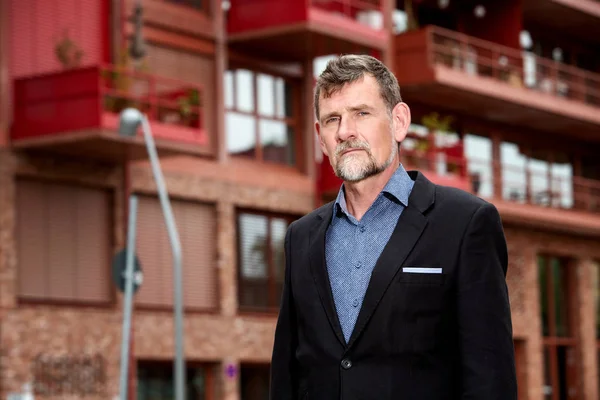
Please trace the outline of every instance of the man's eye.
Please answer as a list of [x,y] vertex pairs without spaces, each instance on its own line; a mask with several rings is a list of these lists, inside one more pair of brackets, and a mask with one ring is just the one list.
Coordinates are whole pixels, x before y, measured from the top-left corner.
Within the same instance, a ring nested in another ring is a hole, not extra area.
[[327,124],[337,121],[337,117],[332,117],[334,118],[330,118],[325,121],[326,125]]
[[365,111],[361,111],[358,113],[360,116],[364,116],[369,114],[369,113]]

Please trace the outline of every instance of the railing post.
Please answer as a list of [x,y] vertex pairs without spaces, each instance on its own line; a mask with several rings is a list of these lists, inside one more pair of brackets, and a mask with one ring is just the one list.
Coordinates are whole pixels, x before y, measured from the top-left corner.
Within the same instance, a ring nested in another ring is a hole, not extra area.
[[149,109],[148,113],[151,120],[156,120],[158,116],[158,98],[156,94],[156,78],[153,76],[148,76],[149,94],[148,92]]

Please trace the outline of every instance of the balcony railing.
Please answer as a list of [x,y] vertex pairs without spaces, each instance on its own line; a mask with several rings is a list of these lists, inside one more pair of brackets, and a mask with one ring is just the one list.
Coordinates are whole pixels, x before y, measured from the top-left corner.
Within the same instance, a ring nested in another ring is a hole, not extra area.
[[149,120],[198,130],[197,134],[186,138],[178,138],[183,140],[202,141],[202,122],[201,118],[202,112],[201,103],[202,86],[168,78],[161,77],[137,71],[107,65],[100,68],[100,87],[103,98],[104,111],[111,112],[117,114],[126,107],[134,107],[147,114]]
[[501,199],[520,203],[554,208],[569,209],[600,213],[600,181],[585,178],[573,175],[568,165],[553,167],[548,164],[527,164],[517,165],[463,157],[462,143],[458,142],[446,147],[436,146],[433,135],[420,136],[409,132],[400,154],[402,162],[407,169],[418,169],[426,174],[430,172],[439,177],[453,178],[455,183],[465,179],[470,183],[467,189],[481,197],[491,199]]
[[529,167],[525,164],[517,165],[473,159],[468,159],[468,168],[472,191],[481,197],[492,199],[496,198],[519,203],[555,208],[576,210],[600,213],[600,181],[575,176],[564,170],[560,174],[558,169],[550,168],[537,168]]
[[96,128],[116,130],[118,123],[118,113],[127,107],[135,107],[146,113],[157,138],[203,146],[210,143],[202,122],[202,87],[198,85],[108,65],[62,71],[55,73],[23,78],[15,81],[15,125],[12,136],[13,140],[73,132]]
[[535,55],[530,52],[521,51],[452,31],[437,27],[428,27],[429,57],[430,62],[439,65],[443,65],[470,75],[484,77],[504,82],[515,87],[525,88],[557,97],[564,98],[600,107],[600,75]]

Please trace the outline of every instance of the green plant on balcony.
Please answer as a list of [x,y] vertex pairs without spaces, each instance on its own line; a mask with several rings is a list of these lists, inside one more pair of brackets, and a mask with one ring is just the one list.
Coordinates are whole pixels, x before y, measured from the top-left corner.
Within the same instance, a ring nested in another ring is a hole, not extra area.
[[178,97],[179,111],[184,123],[189,126],[195,126],[198,121],[199,117],[197,108],[201,106],[201,102],[199,90],[194,88],[189,88],[186,95]]
[[[454,117],[449,115],[441,117],[438,112],[431,112],[423,117],[421,121],[422,125],[428,129],[428,135],[430,140],[425,140],[419,145],[421,146],[420,151],[427,154],[430,150],[430,145],[435,142],[435,134],[449,134],[452,130],[452,124],[454,120]],[[455,172],[459,169],[459,165],[456,162],[451,161],[447,162],[448,172]]]
[[142,111],[146,111],[149,107],[148,102],[134,100],[128,97],[130,95],[132,86],[135,81],[134,73],[137,72],[147,73],[149,69],[147,62],[145,59],[138,63],[134,63],[126,46],[120,50],[117,62],[113,68],[109,69],[103,69],[101,74],[106,88],[114,93],[105,96],[104,101],[104,109],[109,112],[118,113],[125,108],[130,107],[138,108]]
[[65,29],[63,33],[63,37],[57,41],[54,48],[55,54],[58,60],[64,68],[75,68],[79,66],[84,55],[84,51],[80,48],[78,44],[70,38],[68,29]]

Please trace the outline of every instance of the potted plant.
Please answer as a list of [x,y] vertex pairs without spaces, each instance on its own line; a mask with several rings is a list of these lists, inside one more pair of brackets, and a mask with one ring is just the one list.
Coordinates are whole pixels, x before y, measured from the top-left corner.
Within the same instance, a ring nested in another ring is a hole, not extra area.
[[79,66],[84,55],[83,51],[77,43],[70,38],[68,29],[63,30],[63,37],[56,42],[54,49],[56,57],[63,67],[68,69],[75,68]]
[[[423,145],[422,150],[425,153],[429,153],[425,156],[434,157],[435,153],[431,152],[430,146],[433,144],[435,148],[435,134],[445,134],[451,131],[453,122],[455,118],[449,115],[442,117],[437,112],[433,112],[423,117],[421,122],[428,130],[428,134],[427,136],[429,140]],[[455,172],[459,166],[454,162],[449,162],[447,165],[449,172]]]

